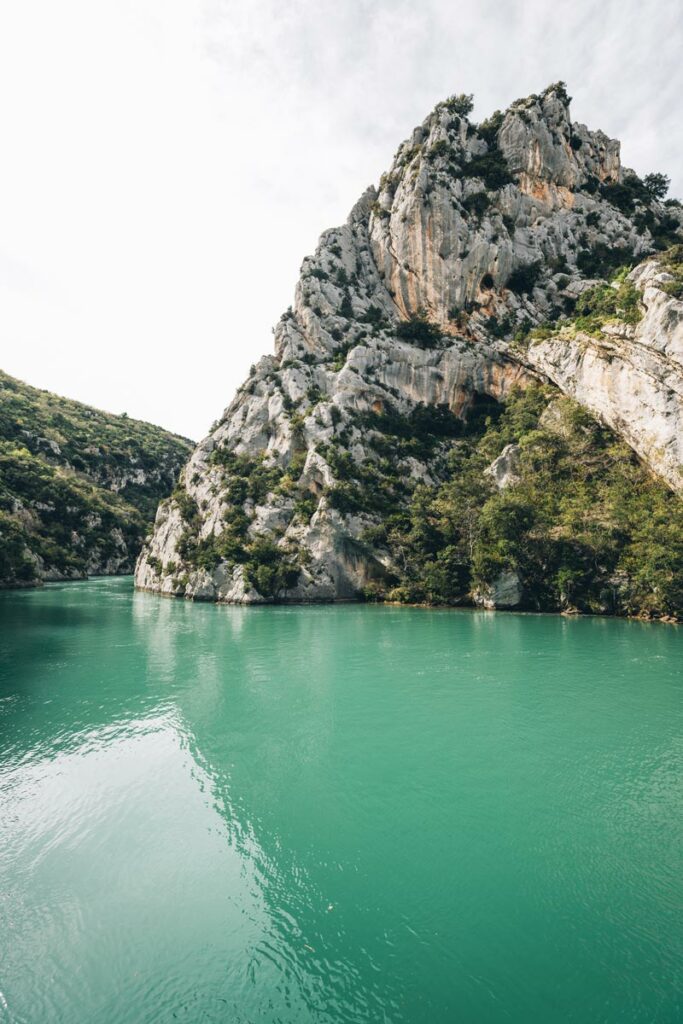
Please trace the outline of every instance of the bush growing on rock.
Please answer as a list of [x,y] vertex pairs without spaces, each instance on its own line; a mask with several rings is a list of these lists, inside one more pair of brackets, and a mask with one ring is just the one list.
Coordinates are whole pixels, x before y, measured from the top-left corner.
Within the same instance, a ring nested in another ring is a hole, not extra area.
[[645,176],[643,183],[645,189],[652,200],[660,201],[664,199],[670,187],[670,180],[669,176],[659,173],[650,173]]
[[279,597],[283,592],[296,586],[301,571],[292,552],[282,548],[268,537],[258,537],[250,546],[247,561],[244,566],[245,581],[252,586],[264,597],[273,599]]
[[[513,571],[521,577],[527,607],[559,610],[572,605],[582,610],[651,615],[683,615],[683,502],[642,466],[628,447],[569,399],[553,399],[553,426],[545,425],[541,418],[553,391],[535,385],[512,394],[499,420],[459,443],[451,452],[448,479],[435,487],[418,486],[406,511],[396,510],[384,524],[387,545],[400,569],[398,587],[384,593],[393,599],[457,604],[468,600],[471,590],[490,584],[501,572]],[[498,492],[482,471],[510,442],[519,445],[518,482]]]
[[491,116],[480,123],[477,129],[479,135],[486,141],[490,148],[496,146],[497,136],[499,131],[502,126],[504,119],[504,113],[497,109]]
[[499,149],[493,148],[486,153],[474,156],[464,165],[463,174],[468,177],[481,178],[487,190],[498,190],[513,180],[504,157]]
[[531,292],[539,280],[542,274],[542,266],[540,262],[535,262],[517,268],[512,272],[506,284],[508,289],[519,294],[527,294]]
[[576,257],[576,266],[588,279],[595,279],[599,278],[607,280],[619,269],[624,266],[632,267],[635,261],[632,251],[623,246],[612,246],[599,242],[590,248],[582,249]]
[[438,326],[429,321],[427,314],[423,311],[419,311],[408,319],[399,323],[395,329],[396,336],[402,340],[411,342],[424,349],[438,347],[442,341],[442,334]]
[[628,268],[624,269],[620,278],[617,274],[618,288],[611,285],[598,285],[581,294],[576,302],[574,325],[577,329],[589,333],[599,333],[600,328],[612,319],[631,325],[637,324],[643,316],[638,292],[634,285],[624,278]]
[[473,94],[468,94],[462,93],[449,97],[443,104],[446,110],[453,114],[466,117],[471,113],[474,105],[473,98]]
[[474,214],[476,217],[481,218],[491,206],[491,200],[485,191],[477,192],[465,197],[461,200],[461,204],[464,210],[468,213]]

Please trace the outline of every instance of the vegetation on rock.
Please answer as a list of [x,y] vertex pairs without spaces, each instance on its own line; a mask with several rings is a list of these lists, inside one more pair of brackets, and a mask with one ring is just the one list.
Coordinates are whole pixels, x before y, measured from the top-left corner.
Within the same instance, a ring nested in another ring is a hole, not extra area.
[[[446,480],[434,486],[417,485],[408,505],[389,516],[371,538],[386,545],[398,570],[393,580],[366,588],[366,597],[403,601],[449,604],[469,603],[474,592],[491,585],[504,572],[515,572],[521,581],[524,607],[539,610],[564,610],[683,617],[683,502],[636,460],[631,450],[575,403],[544,386],[531,387],[513,394],[506,406],[457,443],[449,454]],[[500,492],[484,470],[511,443],[519,446],[514,482]]]
[[424,311],[420,311],[408,319],[399,323],[395,330],[396,337],[415,344],[422,348],[431,348],[436,347],[442,342],[442,333],[438,326],[430,321]]
[[582,293],[576,303],[573,324],[576,329],[588,333],[599,333],[601,327],[612,320],[635,326],[642,317],[642,309],[638,291],[631,281],[627,281],[628,268],[623,268],[614,278],[610,284],[602,284]]
[[679,244],[673,246],[662,255],[662,262],[666,270],[670,276],[670,279],[661,285],[663,291],[667,294],[679,300],[683,299],[683,244]]
[[666,175],[638,176],[621,165],[619,143],[570,120],[567,87],[558,82],[475,125],[471,123],[472,97],[463,93],[439,104],[402,144],[390,169],[361,197],[344,225],[324,233],[315,254],[305,260],[295,303],[275,328],[275,353],[260,362],[193,461],[193,467],[143,553],[137,575],[139,586],[206,600],[332,600],[357,593],[394,600],[609,612],[681,617],[681,520],[680,399],[676,333],[681,314],[671,301],[683,296],[683,214],[676,200],[666,200]]
[[149,424],[124,416],[116,416],[32,387],[0,372],[0,585],[34,585],[43,579],[76,578],[92,573],[131,572],[139,549],[153,520],[159,500],[169,493],[191,448],[190,442]]
[[[254,458],[236,455],[227,449],[216,448],[212,454],[212,464],[223,471],[223,522],[221,531],[200,539],[199,532],[201,522],[197,505],[181,486],[172,494],[171,501],[178,508],[185,525],[177,549],[186,569],[213,571],[221,564],[229,573],[237,565],[242,565],[245,584],[266,598],[275,599],[284,591],[295,585],[304,556],[294,545],[279,546],[277,542],[280,538],[278,534],[251,536],[248,530],[253,516],[245,510],[262,502],[273,492],[288,493],[302,469],[301,459],[293,460],[286,472],[264,457]],[[187,571],[184,577],[176,577],[175,585],[180,588],[186,584]]]

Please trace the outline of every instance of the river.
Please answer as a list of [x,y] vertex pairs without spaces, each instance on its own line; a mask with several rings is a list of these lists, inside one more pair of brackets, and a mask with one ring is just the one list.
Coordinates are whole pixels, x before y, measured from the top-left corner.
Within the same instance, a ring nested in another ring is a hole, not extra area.
[[193,604],[134,592],[130,578],[45,586],[42,590],[0,593],[0,1021],[16,1024],[201,1024],[343,1024],[351,1022],[502,1024],[669,1024],[683,1018],[681,824],[683,632],[675,626],[613,620],[356,605],[246,608]]

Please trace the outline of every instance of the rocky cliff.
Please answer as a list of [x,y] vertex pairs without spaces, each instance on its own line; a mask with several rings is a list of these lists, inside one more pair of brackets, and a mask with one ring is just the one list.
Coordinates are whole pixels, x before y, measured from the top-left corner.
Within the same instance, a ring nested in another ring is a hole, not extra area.
[[32,586],[47,580],[82,578],[89,574],[106,575],[131,572],[159,501],[172,492],[181,468],[192,448],[191,442],[149,424],[105,412],[32,387],[0,372],[0,586]]
[[[682,328],[683,211],[676,201],[662,199],[667,187],[660,174],[641,179],[621,166],[619,142],[571,121],[565,86],[560,82],[477,125],[469,121],[470,97],[453,97],[437,107],[399,148],[389,172],[358,201],[344,226],[323,233],[315,254],[304,261],[294,303],[275,328],[275,353],[260,360],[208,438],[198,445],[182,474],[181,488],[158,509],[155,528],[140,556],[135,577],[138,587],[198,599],[251,603],[272,600],[328,600],[366,596],[469,601],[495,606],[566,606],[572,602],[559,581],[575,572],[574,562],[552,564],[554,597],[540,596],[529,584],[530,569],[498,538],[496,559],[476,559],[486,533],[485,518],[459,528],[456,565],[450,590],[410,589],[407,552],[421,524],[416,505],[450,485],[465,494],[463,453],[477,459],[534,442],[532,435],[574,438],[567,395],[593,416],[601,451],[623,439],[634,495],[663,479],[666,493],[682,487]],[[480,467],[476,474],[488,488],[477,498],[480,507],[521,485],[510,470],[511,487],[502,488]],[[605,567],[595,593],[623,588],[624,568],[618,558]],[[433,545],[424,558],[443,561],[443,549]],[[558,531],[557,510],[545,525],[549,536]]]

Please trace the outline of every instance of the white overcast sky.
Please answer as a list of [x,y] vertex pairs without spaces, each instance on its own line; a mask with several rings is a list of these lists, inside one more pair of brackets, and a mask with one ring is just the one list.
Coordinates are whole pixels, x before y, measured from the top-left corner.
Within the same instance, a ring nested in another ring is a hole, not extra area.
[[508,0],[418,0],[27,0],[7,0],[0,8],[0,368],[34,384],[112,411],[143,418],[199,439],[227,404],[253,361],[272,348],[271,327],[292,299],[299,266],[323,229],[343,221],[357,196],[386,169],[399,143],[439,100],[455,92],[474,92],[476,119],[558,79],[567,80],[574,118],[621,139],[623,161],[641,173],[663,171],[673,178],[672,194],[683,196],[681,97],[683,93],[683,9],[680,0]]

